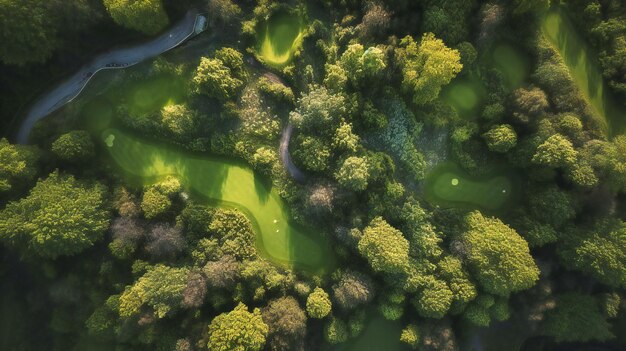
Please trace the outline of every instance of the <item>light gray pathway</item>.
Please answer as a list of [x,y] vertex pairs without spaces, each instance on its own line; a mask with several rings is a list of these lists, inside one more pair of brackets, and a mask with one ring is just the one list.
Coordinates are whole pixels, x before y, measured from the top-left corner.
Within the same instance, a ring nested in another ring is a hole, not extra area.
[[290,121],[283,131],[280,142],[279,151],[281,159],[284,165],[287,169],[289,173],[298,183],[304,183],[308,180],[306,174],[299,169],[297,167],[293,162],[290,155],[288,148],[292,133],[294,128]]
[[128,67],[143,61],[157,56],[177,46],[194,35],[194,28],[198,15],[196,11],[189,11],[181,21],[160,36],[148,42],[133,47],[114,50],[103,54],[99,56],[68,79],[40,98],[35,102],[22,122],[16,138],[17,142],[23,144],[27,143],[29,134],[35,123],[77,97],[93,76],[99,71],[105,69],[112,69]]

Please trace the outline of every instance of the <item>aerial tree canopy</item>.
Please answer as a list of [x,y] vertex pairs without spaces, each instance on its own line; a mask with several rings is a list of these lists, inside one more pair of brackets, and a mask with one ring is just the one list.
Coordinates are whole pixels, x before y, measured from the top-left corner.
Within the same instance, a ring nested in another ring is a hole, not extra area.
[[528,289],[534,285],[539,277],[539,270],[530,254],[528,244],[517,232],[496,218],[485,217],[477,210],[465,216],[466,231],[459,236],[471,270],[484,290],[493,294],[506,296],[512,292]]
[[0,2],[0,23],[2,23],[2,30],[0,30],[0,40],[2,44],[0,48],[0,60],[7,64],[23,65],[30,62],[43,62],[50,57],[59,44],[59,40],[55,23],[55,17],[50,16],[48,2],[39,0],[6,0]]
[[85,131],[75,130],[64,134],[54,141],[51,148],[54,154],[61,159],[65,161],[75,162],[87,160],[95,155],[95,146],[89,134]]
[[363,235],[358,244],[359,252],[368,260],[374,271],[389,273],[399,273],[405,270],[409,261],[409,243],[403,236],[401,232],[390,225],[381,217],[377,217],[363,230]]
[[0,194],[11,190],[17,185],[28,183],[33,180],[37,173],[37,162],[39,155],[36,148],[29,146],[14,145],[9,143],[4,137],[0,141]]
[[161,0],[103,0],[104,5],[111,16],[116,23],[127,28],[139,31],[149,35],[154,35],[161,31],[169,24],[169,20],[164,8]]
[[230,312],[221,314],[214,318],[208,328],[208,335],[209,337],[207,346],[210,350],[221,351],[230,351],[234,350],[241,351],[258,351],[262,349],[265,344],[269,328],[263,321],[261,315],[261,311],[257,308],[250,312],[248,311],[248,307],[241,302]]
[[325,317],[331,312],[332,306],[329,296],[322,288],[316,287],[313,291],[307,298],[306,304],[306,308],[308,315],[312,318],[320,319]]
[[109,223],[109,214],[104,201],[104,187],[98,184],[92,185],[85,185],[78,181],[72,176],[67,176],[54,172],[45,179],[39,181],[26,197],[14,202],[10,202],[0,214],[0,237],[6,242],[21,249],[25,254],[47,258],[76,254],[90,247],[97,241],[101,239]]
[[563,237],[562,245],[557,249],[565,266],[577,269],[590,275],[607,285],[617,287],[626,287],[626,224],[617,218],[605,218],[585,228],[573,228]]
[[442,40],[438,39],[431,33],[425,33],[418,45],[412,37],[408,36],[401,40],[400,47],[396,49],[396,61],[402,70],[402,81],[401,85],[403,92],[412,97],[412,101],[417,105],[422,105],[432,101],[437,98],[442,87],[447,84],[461,71],[462,67],[458,50],[454,50],[447,47]]
[[144,307],[148,307],[152,309],[157,318],[162,318],[170,314],[180,308],[183,300],[183,293],[187,284],[187,278],[189,274],[189,269],[185,268],[175,268],[159,264],[150,269],[131,286],[126,287],[119,300],[119,315],[122,317],[131,317],[140,313]]
[[592,296],[575,293],[567,293],[556,296],[556,305],[554,309],[547,312],[542,330],[546,335],[554,337],[556,342],[587,342],[591,340],[604,341],[614,336],[610,329],[610,325],[600,310],[598,301]]

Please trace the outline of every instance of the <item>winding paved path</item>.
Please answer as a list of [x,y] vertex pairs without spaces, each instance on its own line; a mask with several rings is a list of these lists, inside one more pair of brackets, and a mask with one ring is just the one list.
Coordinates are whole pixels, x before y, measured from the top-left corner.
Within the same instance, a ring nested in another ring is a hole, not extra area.
[[298,183],[304,183],[308,180],[306,174],[299,169],[297,167],[293,162],[290,155],[288,148],[292,133],[294,128],[290,121],[283,131],[280,142],[279,151],[281,159],[283,163],[287,169],[289,173]]
[[192,10],[188,12],[182,20],[160,36],[148,42],[133,47],[114,50],[97,57],[89,64],[85,66],[67,80],[37,100],[27,114],[20,127],[16,138],[17,142],[23,144],[27,143],[30,132],[36,122],[58,109],[78,96],[93,76],[99,71],[105,69],[112,69],[129,67],[145,60],[159,55],[181,44],[193,35],[197,16],[197,12]]

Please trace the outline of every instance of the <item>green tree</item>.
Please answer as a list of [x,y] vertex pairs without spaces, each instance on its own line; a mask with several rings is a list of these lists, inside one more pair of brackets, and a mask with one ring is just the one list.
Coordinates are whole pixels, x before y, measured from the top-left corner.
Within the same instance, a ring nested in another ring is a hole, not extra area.
[[427,276],[425,280],[423,289],[417,294],[417,297],[412,301],[421,317],[442,319],[450,308],[453,298],[453,293],[444,281],[439,280],[432,276]]
[[417,349],[418,344],[420,337],[419,328],[414,324],[410,324],[401,331],[400,341],[406,344],[413,349]]
[[276,351],[302,349],[304,344],[304,338],[306,334],[306,323],[307,319],[305,313],[301,308],[295,298],[288,296],[271,301],[262,311],[262,316],[263,320],[267,325],[269,330],[268,337],[268,342],[271,350]]
[[358,249],[361,255],[365,257],[376,272],[395,273],[403,272],[407,268],[409,260],[408,252],[409,250],[409,243],[403,236],[401,232],[390,225],[381,217],[377,217],[363,230],[363,235],[358,244]]
[[360,81],[370,78],[374,78],[380,74],[386,67],[385,56],[382,50],[376,47],[370,47],[366,50],[361,44],[356,43],[348,46],[339,61],[340,66],[345,70],[347,77],[358,83]]
[[605,341],[614,337],[610,329],[610,324],[606,321],[606,317],[601,313],[598,302],[594,297],[577,293],[566,293],[556,296],[556,307],[546,313],[542,330],[546,335],[554,337],[556,342],[587,342],[592,340]]
[[486,292],[506,297],[509,293],[531,288],[539,278],[539,271],[529,251],[528,244],[518,233],[496,218],[485,217],[477,210],[465,216],[466,231],[460,235],[460,241],[463,247],[471,271]]
[[331,312],[332,306],[329,296],[322,288],[316,287],[313,291],[307,298],[306,305],[306,309],[309,316],[313,318],[320,319],[325,317]]
[[209,230],[213,237],[217,238],[220,244],[221,251],[225,254],[230,255],[240,260],[251,259],[256,256],[255,243],[256,237],[251,223],[241,211],[235,209],[231,210],[218,209],[215,212],[209,225]]
[[37,164],[39,157],[38,149],[30,146],[12,145],[4,137],[0,141],[0,194],[10,191],[17,185],[23,185],[32,182],[37,174]]
[[307,130],[314,130],[318,133],[325,130],[328,130],[330,126],[335,125],[346,113],[346,102],[342,95],[332,93],[324,87],[313,87],[310,91],[298,99],[296,110],[291,112],[290,119],[297,127]]
[[529,89],[521,88],[518,89],[513,92],[513,98],[512,103],[513,115],[519,122],[527,123],[531,120],[542,116],[548,108],[549,104],[547,96],[541,89],[534,87]]
[[192,135],[196,128],[196,112],[191,110],[184,104],[165,105],[161,110],[161,122],[167,131],[178,137],[188,137]]
[[517,135],[515,131],[512,126],[507,124],[493,126],[489,131],[483,134],[483,137],[485,140],[490,151],[505,153],[515,146],[517,142]]
[[244,82],[239,79],[234,77],[230,69],[221,59],[202,57],[199,65],[193,78],[194,91],[199,94],[203,94],[224,101],[233,99],[243,86]]
[[180,308],[184,297],[183,293],[187,285],[187,280],[189,273],[188,268],[175,268],[159,264],[150,269],[131,286],[127,286],[121,295],[119,301],[119,315],[126,318],[138,315],[144,306],[152,309],[157,318],[162,318],[173,313]]
[[166,194],[164,194],[154,187],[149,187],[143,194],[141,204],[141,208],[144,214],[145,218],[149,219],[153,219],[163,214],[170,209],[171,205],[172,205],[171,200]]
[[359,136],[354,133],[352,129],[352,124],[343,122],[336,130],[333,139],[333,147],[339,150],[343,151],[352,152],[356,152],[360,141]]
[[588,161],[593,168],[598,170],[603,176],[603,182],[615,191],[626,191],[626,136],[621,135],[616,137],[610,142],[606,141],[594,140],[589,142],[585,145],[582,153],[584,159]]
[[340,93],[344,91],[346,84],[348,80],[348,76],[346,70],[337,64],[328,64],[328,62],[325,66],[325,77],[323,82],[325,87],[331,91],[335,93]]
[[210,21],[214,24],[218,22],[229,24],[233,23],[236,18],[241,14],[241,8],[231,0],[207,0],[207,10]]
[[209,350],[222,351],[257,351],[262,349],[265,344],[269,328],[263,321],[260,310],[256,308],[251,312],[248,311],[248,307],[241,302],[230,312],[221,314],[214,318],[208,328],[208,345]]
[[56,18],[50,15],[49,2],[40,0],[6,0],[0,2],[0,22],[3,26],[0,32],[0,41],[4,44],[0,45],[0,60],[7,64],[23,65],[30,62],[43,62],[50,57],[59,44],[59,40],[55,23]]
[[155,184],[146,187],[142,197],[141,208],[144,212],[144,216],[148,219],[153,219],[159,217],[169,210],[172,204],[172,198],[181,191],[182,188],[180,182],[176,177],[168,176],[167,178]]
[[169,24],[169,20],[164,8],[161,0],[103,0],[106,9],[117,24],[135,30],[151,35],[156,34],[165,28]]
[[578,153],[574,148],[572,142],[560,134],[554,134],[547,139],[541,144],[537,148],[532,160],[533,163],[555,168],[560,167],[565,167],[575,164],[578,154]]
[[438,97],[441,87],[449,83],[461,70],[460,55],[458,51],[449,48],[439,39],[435,38],[434,34],[426,32],[418,46],[412,37],[408,36],[401,40],[400,47],[396,49],[396,60],[402,71],[402,81],[401,86],[403,91],[407,94],[413,96],[413,102],[418,105],[422,105],[434,100]]
[[571,268],[579,270],[594,277],[604,284],[615,287],[626,287],[626,223],[614,218],[605,218],[585,227],[571,228],[563,240],[557,251],[562,260],[563,264]]
[[98,184],[90,186],[80,183],[71,176],[64,176],[55,171],[44,180],[40,180],[25,198],[8,204],[0,214],[0,237],[6,242],[21,249],[30,255],[53,259],[59,256],[76,254],[90,247],[97,241],[101,239],[109,223],[109,214],[105,206],[104,197],[104,187]]
[[404,292],[400,290],[391,290],[383,293],[383,296],[379,304],[378,308],[381,313],[385,319],[392,320],[397,320],[401,318],[404,313],[404,305],[406,297]]
[[561,190],[555,185],[544,190],[532,192],[529,197],[529,208],[534,218],[549,224],[555,228],[557,228],[566,223],[575,216],[576,212],[574,206],[572,198],[569,194]]
[[222,61],[226,67],[230,69],[234,77],[243,81],[244,81],[248,78],[248,74],[245,68],[245,65],[243,60],[243,56],[240,52],[235,49],[228,47],[224,47],[215,51],[214,56],[217,59]]
[[338,171],[335,173],[335,177],[340,185],[350,190],[357,191],[364,191],[367,187],[370,175],[369,168],[369,164],[366,158],[362,157],[352,156],[345,159]]
[[51,149],[54,154],[61,159],[65,161],[75,161],[75,162],[87,160],[91,158],[95,155],[95,146],[89,134],[85,131],[75,130],[62,135],[52,143]]
[[331,155],[331,151],[327,143],[321,139],[313,136],[299,136],[295,139],[297,148],[293,152],[294,159],[307,170],[317,172],[325,171],[328,168]]
[[349,334],[348,327],[344,321],[336,317],[332,317],[326,324],[324,328],[324,333],[325,339],[328,343],[333,344],[338,344],[347,341]]

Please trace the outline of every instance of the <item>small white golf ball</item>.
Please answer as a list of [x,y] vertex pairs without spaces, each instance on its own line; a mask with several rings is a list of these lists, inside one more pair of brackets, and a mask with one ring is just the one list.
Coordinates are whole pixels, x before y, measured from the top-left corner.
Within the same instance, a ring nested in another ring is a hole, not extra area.
[[457,186],[459,184],[459,180],[456,178],[455,178],[451,180],[451,184],[454,186]]

